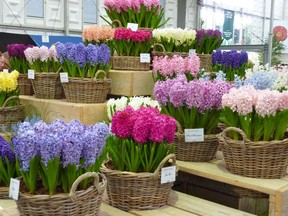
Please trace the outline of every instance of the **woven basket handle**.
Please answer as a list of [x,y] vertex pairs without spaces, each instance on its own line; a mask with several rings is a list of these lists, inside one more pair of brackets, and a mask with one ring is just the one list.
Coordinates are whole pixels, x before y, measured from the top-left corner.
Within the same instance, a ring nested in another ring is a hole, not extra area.
[[158,43],[155,43],[153,46],[154,49],[157,45],[158,46],[162,48],[162,52],[164,52],[165,54],[166,50],[165,48],[162,44]]
[[62,68],[62,66],[60,66],[56,72],[58,74],[59,74]]
[[113,28],[114,27],[117,27],[113,25],[116,23],[117,23],[119,28],[122,28],[123,27],[121,22],[119,20],[115,19],[116,20],[113,20],[111,24]]
[[104,74],[104,78],[102,79],[107,80],[107,75],[105,71],[103,70],[98,70],[95,74],[94,79],[96,80],[98,75],[102,73]]
[[229,145],[226,141],[226,140],[228,137],[228,132],[235,132],[239,133],[242,137],[243,140],[242,140],[241,144],[240,144],[244,151],[245,150],[246,150],[245,142],[249,142],[250,141],[247,137],[244,131],[238,128],[234,127],[227,127],[229,128],[225,128],[221,134],[221,138],[226,146],[230,146]]
[[99,175],[103,178],[105,178],[106,177],[102,174],[98,174],[97,172],[87,172],[78,177],[73,184],[70,191],[69,196],[74,203],[77,200],[76,193],[75,193],[80,182],[88,178],[93,177],[94,179],[94,185],[99,194],[100,193],[101,193],[103,189],[101,189],[101,185],[99,183]]
[[166,156],[160,163],[157,168],[154,172],[153,174],[155,179],[158,179],[159,178],[159,174],[161,171],[161,170],[166,163],[171,159],[172,159],[172,164],[173,166],[176,165],[176,155],[174,154],[170,154]]
[[17,96],[12,96],[8,98],[7,98],[4,103],[3,102],[2,108],[6,107],[9,101],[15,99],[17,99],[17,105],[21,104],[20,103],[20,98]]
[[183,133],[184,133],[182,128],[179,122],[176,120],[176,122],[177,130],[175,134],[178,138],[180,136],[178,135],[183,135]]

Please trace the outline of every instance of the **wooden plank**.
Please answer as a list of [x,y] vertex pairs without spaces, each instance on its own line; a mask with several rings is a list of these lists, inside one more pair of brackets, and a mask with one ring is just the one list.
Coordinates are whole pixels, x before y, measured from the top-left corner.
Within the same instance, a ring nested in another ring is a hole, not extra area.
[[17,209],[16,202],[13,200],[2,200],[4,199],[0,200],[0,215],[3,216],[20,216],[20,215]]
[[117,208],[111,206],[107,204],[102,202],[100,208],[100,212],[99,216],[113,216],[117,215],[126,216],[130,216],[133,215],[129,213],[121,210]]
[[145,210],[141,211],[137,210],[130,211],[130,213],[131,213],[138,216],[150,216],[154,215],[161,216],[173,216],[177,215],[182,216],[198,216],[200,215],[189,212],[176,208],[175,208],[171,206],[164,206],[158,209],[152,210]]
[[204,177],[210,179],[245,188],[261,192],[263,193],[275,195],[277,191],[284,187],[288,186],[288,181],[283,179],[266,179],[250,178],[232,174],[226,170],[225,166],[223,161],[218,160],[214,160],[211,162],[202,162],[204,163],[191,162],[177,161],[177,165],[181,171]]
[[133,96],[138,95],[147,96],[152,94],[153,92],[154,84],[152,76],[152,72],[151,70],[147,71],[140,71],[118,70],[110,70],[109,72],[109,76],[112,80],[111,86],[111,90],[110,94],[114,95]]
[[247,213],[236,209],[235,209],[218,204],[192,196],[182,193],[174,191],[172,191],[169,197],[168,201],[168,205],[190,212],[200,215],[207,216],[223,215],[228,216],[249,216],[254,214]]
[[275,215],[276,216],[287,216],[288,214],[288,186],[282,188],[278,191],[277,191],[276,195]]
[[21,95],[20,98],[22,104],[26,105],[28,113],[36,113],[48,123],[53,121],[58,118],[62,119],[67,122],[76,119],[82,122],[87,125],[94,124],[99,121],[108,121],[108,118],[106,114],[106,103],[89,104],[77,103],[70,103],[63,100],[58,100],[50,99],[52,100],[44,99],[38,99],[33,96],[29,96]]

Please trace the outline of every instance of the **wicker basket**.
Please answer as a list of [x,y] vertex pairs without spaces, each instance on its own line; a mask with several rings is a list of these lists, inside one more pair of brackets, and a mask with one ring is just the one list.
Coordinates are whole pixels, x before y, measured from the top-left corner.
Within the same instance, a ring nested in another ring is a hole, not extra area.
[[[111,79],[106,78],[106,74],[105,71],[99,70],[96,74],[94,78],[95,79],[87,78],[69,78],[69,82],[67,83],[62,83],[67,101],[69,102],[78,103],[102,103],[106,101],[106,99],[111,87]],[[96,78],[100,73],[104,73],[104,78],[102,79],[96,79]]]
[[60,99],[64,97],[64,93],[62,85],[61,85],[59,73],[51,73],[53,72],[46,73],[43,72],[35,74],[35,79],[31,80],[34,92],[37,98],[44,99]]
[[[6,131],[10,131],[12,125],[24,120],[25,118],[25,114],[24,107],[25,106],[20,104],[20,100],[18,96],[13,96],[6,99],[6,100],[0,109],[0,131],[4,130]],[[15,100],[17,101],[17,105],[12,106],[8,106],[8,104],[11,100]]]
[[140,57],[138,56],[112,56],[111,59],[112,65],[112,69],[119,70],[130,70],[141,71],[145,71],[150,70],[150,63],[141,63],[140,61]]
[[[64,194],[66,193],[51,196],[47,195],[32,195],[20,193],[17,203],[17,207],[21,215],[25,216],[27,215],[40,216],[47,215],[45,216],[59,215],[64,216],[93,215],[98,215],[102,199],[103,193],[106,187],[107,183],[106,177],[102,174],[100,174],[93,172],[89,172],[82,175],[76,179],[72,186],[70,193]],[[83,180],[90,177],[94,177],[94,185],[85,190],[76,191],[78,184]],[[100,177],[101,182],[98,181]]]
[[[183,57],[188,57],[189,55],[189,53],[183,52],[167,52],[165,48],[162,44],[158,43],[155,43],[153,46],[152,54],[153,58],[155,56],[163,56],[168,55],[166,56],[173,57],[175,55],[179,55]],[[162,51],[156,51],[155,47],[157,47],[157,46],[161,48]]]
[[198,58],[199,56],[200,62],[200,69],[205,68],[203,69],[207,72],[211,72],[212,70],[211,66],[212,64],[212,55],[210,54],[197,54]]
[[174,154],[170,154],[163,159],[154,173],[138,173],[121,171],[108,169],[104,164],[101,168],[101,170],[107,178],[108,183],[107,186],[107,191],[109,200],[109,204],[122,210],[127,211],[134,209],[138,210],[142,210],[155,209],[160,207],[166,204],[173,185],[173,182],[162,184],[160,182],[160,176],[162,167],[167,163],[169,159],[173,159],[172,165],[176,165],[176,158]]
[[20,95],[33,95],[34,93],[31,81],[32,80],[28,79],[28,75],[26,74],[19,74],[18,81],[17,79],[18,83],[18,86],[20,91]]
[[0,187],[0,200],[3,199],[8,199],[9,197],[9,187]]
[[[217,135],[220,144],[222,148],[224,160],[225,161],[227,170],[234,174],[249,177],[255,178],[274,179],[281,178],[285,176],[288,163],[288,139],[276,141],[263,141],[253,142],[247,139],[246,135],[241,129],[232,127],[228,127],[221,133]],[[242,136],[243,140],[234,140],[230,138],[227,134],[232,131],[237,132]]]

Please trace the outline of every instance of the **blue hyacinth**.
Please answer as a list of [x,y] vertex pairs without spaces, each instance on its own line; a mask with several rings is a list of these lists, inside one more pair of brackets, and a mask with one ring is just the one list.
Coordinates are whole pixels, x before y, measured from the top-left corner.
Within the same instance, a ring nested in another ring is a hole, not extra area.
[[244,81],[244,85],[250,85],[254,86],[255,89],[263,90],[264,89],[270,89],[277,78],[276,74],[275,73],[260,71],[253,73],[251,76]]

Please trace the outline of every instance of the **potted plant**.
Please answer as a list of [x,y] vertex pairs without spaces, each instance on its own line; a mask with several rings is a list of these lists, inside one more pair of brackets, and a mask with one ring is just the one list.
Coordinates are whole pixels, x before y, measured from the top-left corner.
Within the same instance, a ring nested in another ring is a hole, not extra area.
[[16,160],[18,161],[22,178],[21,178],[19,198],[16,202],[21,215],[31,214],[36,215],[46,214],[51,215],[84,215],[89,214],[94,215],[98,215],[103,193],[106,187],[106,179],[104,175],[97,173],[102,162],[106,156],[104,145],[108,134],[108,126],[104,123],[97,123],[94,125],[86,126],[76,120],[66,123],[60,119],[48,124],[40,120],[33,125],[28,122],[21,123],[18,127],[18,134],[10,139],[15,149]]
[[[174,144],[173,146],[174,135],[176,128],[176,123],[174,119],[164,114],[160,114],[158,109],[151,107],[141,107],[135,111],[132,107],[128,106],[122,111],[116,111],[112,118],[112,125],[111,130],[112,134],[107,137],[107,149],[109,157],[111,160],[100,168],[107,178],[107,189],[109,201],[111,205],[126,211],[133,209],[152,209],[160,207],[166,204],[174,181],[161,184],[160,180],[161,168],[167,166],[169,159],[173,159],[172,163],[175,165]],[[175,169],[173,174],[175,175]]]
[[0,84],[1,82],[0,89],[0,127],[2,132],[5,128],[5,130],[8,131],[11,129],[11,125],[20,121],[24,120],[25,116],[24,111],[24,105],[22,105],[21,106],[19,97],[18,78],[19,74],[18,71],[13,70],[11,73],[7,72],[0,72]]
[[[224,81],[218,80],[211,81],[202,79],[195,79],[188,82],[186,76],[180,75],[175,78],[156,82],[154,89],[154,96],[161,106],[162,112],[176,119],[178,123],[178,129],[175,142],[176,146],[176,155],[177,159],[185,161],[208,161],[214,158],[217,149],[219,145],[216,136],[217,132],[216,129],[218,125],[221,111],[221,103],[222,95],[228,92],[233,85]],[[191,136],[194,132],[196,136]]]
[[54,44],[49,48],[46,46],[36,47],[27,48],[24,52],[26,59],[29,63],[29,67],[34,70],[34,77],[30,77],[35,94],[37,98],[46,99],[59,99],[63,98],[63,89],[60,82],[60,78],[59,73],[60,65],[57,53]]
[[288,110],[287,104],[288,95],[287,91],[281,92],[267,89],[263,90],[257,90],[252,86],[243,86],[238,89],[234,88],[230,89],[229,93],[224,94],[222,98],[222,115],[221,119],[228,128],[218,135],[218,138],[222,147],[225,162],[228,170],[232,173],[249,177],[260,178],[281,178],[286,174],[288,154],[288,142],[285,135],[288,124],[287,114]]
[[82,103],[102,103],[106,101],[106,98],[111,86],[111,79],[107,79],[107,75],[110,69],[110,48],[106,44],[96,45],[90,44],[86,47],[83,43],[74,44],[69,42],[64,44],[62,43],[57,43],[56,48],[61,64],[63,72],[66,72],[68,77],[69,77],[68,81],[62,82],[67,102]]
[[24,51],[28,48],[33,47],[32,45],[20,44],[11,44],[7,45],[7,50],[9,58],[9,61],[8,66],[9,66],[11,70],[15,70],[19,72],[20,73],[18,77],[18,83],[21,95],[31,95],[33,94],[33,90],[31,82],[28,78],[27,73],[28,75],[29,63],[25,57]]

